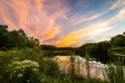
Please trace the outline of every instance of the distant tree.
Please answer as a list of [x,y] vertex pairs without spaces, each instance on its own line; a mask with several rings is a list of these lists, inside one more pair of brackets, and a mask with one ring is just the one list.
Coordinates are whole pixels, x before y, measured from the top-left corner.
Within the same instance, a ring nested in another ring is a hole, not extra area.
[[58,47],[57,50],[72,50],[72,51],[76,49],[76,47]]
[[8,26],[4,25],[0,25],[0,31],[4,31],[7,32]]
[[38,39],[34,39],[35,42],[38,46],[40,43]]
[[99,60],[103,60],[101,61],[105,62],[109,60],[108,51],[111,47],[110,43],[107,41],[103,41],[105,42],[100,42],[98,43],[99,51],[98,50],[99,54],[98,56]]
[[85,47],[85,52],[90,55],[90,57],[96,58],[98,60],[104,62],[108,61],[108,49],[110,49],[110,47],[111,47],[109,42],[107,41],[103,41],[105,42],[94,43]]
[[122,33],[125,34],[125,32]]
[[8,27],[5,25],[0,25],[0,49],[3,49],[4,47],[4,51],[5,50],[8,43],[8,35],[9,33],[7,29]]
[[125,32],[123,32],[123,36],[125,37]]
[[41,45],[41,49],[44,50],[56,50],[57,49],[56,46],[50,45]]
[[122,35],[118,35],[116,36],[111,38],[110,43],[115,46],[125,46],[125,37]]
[[25,32],[21,29],[19,29],[18,32],[19,35],[23,37],[27,38],[27,36]]
[[77,49],[77,52],[74,53],[76,53],[83,57],[85,57],[87,51],[86,50],[87,46],[89,50],[89,46],[92,46],[94,44],[92,43],[87,43],[85,44],[84,44]]
[[35,44],[34,37],[31,37],[28,39],[27,46],[31,48],[35,46]]

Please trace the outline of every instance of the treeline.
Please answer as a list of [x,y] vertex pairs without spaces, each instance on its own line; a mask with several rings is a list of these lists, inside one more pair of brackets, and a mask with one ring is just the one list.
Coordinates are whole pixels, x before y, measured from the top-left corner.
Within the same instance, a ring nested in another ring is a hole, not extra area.
[[22,29],[10,31],[8,31],[8,26],[4,25],[0,25],[0,50],[8,50],[17,49],[21,49],[27,47],[31,48],[39,45],[39,40],[32,37],[28,37]]
[[47,45],[43,44],[41,45],[40,45],[42,50],[73,50],[77,48],[75,47],[58,47],[51,45]]
[[105,42],[94,43],[90,43],[83,45],[80,47],[79,46],[78,54],[82,56],[83,57],[85,57],[85,55],[89,55],[91,59],[92,58],[95,58],[100,61],[105,61],[106,60],[107,62],[108,58],[108,49],[112,48],[111,47],[110,43],[107,41],[103,41]]
[[[87,53],[90,57],[95,58],[100,61],[103,62],[107,62],[115,57],[112,55],[110,55],[114,52],[114,48],[115,50],[114,56],[117,52],[118,54],[121,50],[123,52],[121,52],[122,54],[125,50],[123,51],[124,46],[125,48],[125,32],[122,34],[120,34],[113,37],[108,41],[106,41],[95,43],[88,43],[81,46],[77,49],[76,53],[77,53],[82,56],[83,56],[84,58]],[[125,54],[125,53],[123,54],[124,56]]]
[[[96,58],[97,61],[100,61],[105,63],[106,62],[110,62],[108,61],[114,58],[113,53],[114,55],[119,52],[124,54],[122,55],[125,55],[125,52],[123,50],[125,46],[125,32],[122,34],[120,34],[113,37],[108,41],[104,41],[96,43],[88,43],[81,45],[83,46],[77,47],[58,47],[50,45],[41,45],[41,49],[43,50],[60,51],[58,50],[64,51],[69,50],[66,52],[70,51],[68,52],[72,52],[81,56],[84,57],[87,55],[89,55],[90,58]],[[51,54],[54,52],[49,53]],[[115,50],[115,54],[114,52]]]

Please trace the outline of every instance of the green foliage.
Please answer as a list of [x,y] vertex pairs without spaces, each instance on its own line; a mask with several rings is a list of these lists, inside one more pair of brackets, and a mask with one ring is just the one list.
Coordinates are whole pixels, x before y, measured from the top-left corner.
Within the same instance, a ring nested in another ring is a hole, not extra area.
[[110,83],[107,81],[102,81],[101,79],[89,78],[90,79],[85,79],[84,82],[80,82],[83,83]]
[[112,47],[112,48],[108,50],[108,54],[110,58],[111,62],[112,61],[120,59],[122,60],[120,61],[124,60],[125,62],[125,47]]
[[36,62],[29,60],[25,60],[23,61],[19,62],[21,61],[16,61],[11,64],[9,68],[10,68],[10,82],[15,83],[41,83],[40,75],[39,74],[39,64]]
[[43,52],[40,50],[38,49],[40,48],[31,48],[33,49],[29,48],[26,48],[15,52],[15,56],[14,54],[15,58],[15,60],[19,60],[19,61],[27,59],[30,60],[36,61],[40,60],[43,56]]
[[125,39],[125,31],[124,33],[116,36],[112,37],[110,41],[106,41],[97,43],[89,43],[85,44],[80,47],[78,47],[80,48],[76,50],[78,51],[74,53],[78,53],[80,56],[85,57],[86,52],[90,55],[90,59],[91,57],[94,58],[95,58],[100,61],[104,63],[106,63],[110,61],[108,60],[113,58],[112,57],[111,55],[120,56],[124,56],[125,52],[124,53]]
[[125,46],[125,36],[121,35],[117,35],[117,36],[111,38],[110,43],[115,46]]
[[72,55],[70,58],[71,63],[71,67],[68,72],[68,73],[71,77],[71,80],[76,74],[75,67],[74,62],[75,64],[75,57]]
[[88,43],[84,44],[78,48],[80,49],[77,50],[77,52],[80,56],[85,57],[86,53],[86,49],[90,47],[90,46],[94,44],[91,43]]
[[42,73],[40,74],[41,76],[41,83],[63,83],[60,79],[51,77],[46,75],[47,74]]
[[56,50],[57,48],[55,46],[49,45],[41,45],[41,49],[44,50]]
[[103,62],[107,62],[109,58],[108,55],[108,49],[110,49],[110,47],[111,47],[109,42],[107,41],[103,41],[105,42],[94,43],[86,44],[80,47],[80,50],[81,48],[84,52],[84,56],[83,54],[84,57],[86,53],[89,54],[90,58],[95,58],[100,61]]
[[22,29],[21,29],[17,31],[18,30],[9,31],[7,30],[8,26],[4,25],[0,25],[0,50],[4,50],[5,51],[9,49],[13,49],[13,50],[17,49],[21,49],[26,47],[30,47],[31,48],[37,46],[39,46],[39,40],[37,39],[32,38],[34,37],[28,38],[25,33]]
[[110,49],[109,48],[108,52],[110,56],[124,56],[125,54],[125,47],[114,47]]
[[123,63],[124,65],[123,61],[122,61],[119,59],[117,60],[112,63],[108,64],[108,68],[106,70],[109,82],[112,83],[125,83],[125,82],[124,73],[125,75],[124,71],[124,67]]
[[6,83],[9,79],[9,71],[8,73],[9,68],[9,64],[12,62],[13,62],[14,57],[12,53],[10,52],[4,52],[0,51],[0,83],[4,83],[5,82]]
[[89,55],[87,54],[84,56],[86,57],[86,61],[87,71],[87,77],[90,78],[90,73],[89,60]]
[[61,72],[57,63],[54,61],[50,59],[45,58],[39,61],[40,66],[40,70],[41,72],[46,74],[47,76],[58,77],[59,74],[61,74]]

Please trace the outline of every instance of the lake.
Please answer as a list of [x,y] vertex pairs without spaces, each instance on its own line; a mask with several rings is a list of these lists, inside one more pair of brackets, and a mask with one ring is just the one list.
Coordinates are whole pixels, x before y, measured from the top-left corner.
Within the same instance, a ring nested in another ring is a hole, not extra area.
[[[86,59],[79,56],[69,56],[61,55],[63,56],[60,55],[58,56],[56,56],[52,59],[55,60],[59,65],[61,70],[68,74],[71,69],[72,63],[74,65],[75,73],[79,75],[84,77],[88,77],[88,74],[90,74],[90,77],[97,78],[99,78],[103,80],[107,79],[106,72],[106,68],[107,68],[109,67],[105,64],[100,63],[102,62],[90,61],[87,62]],[[70,60],[73,58],[73,61]]]

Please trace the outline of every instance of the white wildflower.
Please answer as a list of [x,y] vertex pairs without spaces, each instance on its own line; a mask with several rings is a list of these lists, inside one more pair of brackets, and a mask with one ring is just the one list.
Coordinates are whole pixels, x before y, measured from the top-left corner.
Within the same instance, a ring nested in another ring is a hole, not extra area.
[[27,83],[30,83],[30,80],[27,80]]
[[18,61],[15,61],[11,64],[15,65],[19,65],[22,64]]
[[[32,70],[36,72],[37,71],[39,71],[39,64],[36,62],[29,60],[26,60],[22,61],[17,61],[13,62],[11,66],[13,67],[13,71],[12,74],[18,72],[20,74],[17,74],[17,77],[22,77],[23,76],[23,72],[24,72],[26,68],[30,68]],[[22,74],[21,75],[21,73],[22,73]]]
[[38,71],[38,69],[33,68],[33,71]]
[[13,71],[13,73],[16,73],[16,71]]
[[25,65],[25,67],[39,67],[39,64],[36,62],[29,60],[25,60],[20,63],[23,65]]
[[23,74],[18,74],[17,77],[19,77],[19,78],[23,76]]

